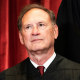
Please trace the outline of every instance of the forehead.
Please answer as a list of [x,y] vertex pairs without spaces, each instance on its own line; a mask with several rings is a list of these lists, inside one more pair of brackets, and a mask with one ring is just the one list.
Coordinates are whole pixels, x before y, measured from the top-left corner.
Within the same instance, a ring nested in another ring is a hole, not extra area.
[[40,19],[38,20],[42,19],[43,19],[43,20],[48,18],[49,20],[50,18],[49,14],[45,11],[41,9],[35,8],[34,8],[25,13],[22,19],[22,21],[27,21],[33,19],[31,20],[36,19],[34,20],[38,19],[36,20]]

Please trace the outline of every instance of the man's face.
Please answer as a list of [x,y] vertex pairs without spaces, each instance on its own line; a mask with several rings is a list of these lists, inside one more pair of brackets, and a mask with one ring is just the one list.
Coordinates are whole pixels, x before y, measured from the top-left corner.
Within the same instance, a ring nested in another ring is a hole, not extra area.
[[50,48],[51,47],[55,48],[54,47],[54,39],[56,39],[58,35],[58,29],[56,25],[52,25],[50,18],[48,13],[40,9],[35,8],[30,10],[26,13],[25,14],[22,19],[22,28],[20,33],[19,31],[19,34],[20,40],[23,45],[25,45],[25,47],[26,47],[28,51],[36,51]]

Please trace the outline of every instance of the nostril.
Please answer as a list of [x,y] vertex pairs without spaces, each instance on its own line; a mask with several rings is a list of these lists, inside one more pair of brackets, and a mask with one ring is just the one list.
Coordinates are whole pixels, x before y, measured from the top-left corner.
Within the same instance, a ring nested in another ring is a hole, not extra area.
[[41,33],[35,33],[37,34],[32,33],[33,36],[37,36]]

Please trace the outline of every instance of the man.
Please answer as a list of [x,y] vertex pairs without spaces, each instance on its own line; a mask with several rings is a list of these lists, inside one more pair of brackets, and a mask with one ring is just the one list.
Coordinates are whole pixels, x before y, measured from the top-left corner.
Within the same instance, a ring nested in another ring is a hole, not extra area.
[[54,12],[50,11],[42,6],[36,4],[32,4],[27,6],[22,10],[22,11],[18,19],[18,22],[19,36],[21,44],[25,46],[28,52],[28,54],[29,58],[28,58],[22,62],[11,68],[7,70],[2,72],[0,80],[80,80],[80,65],[76,63],[72,62],[61,56],[55,53],[54,46],[55,39],[57,39],[58,35],[58,28],[56,24]]

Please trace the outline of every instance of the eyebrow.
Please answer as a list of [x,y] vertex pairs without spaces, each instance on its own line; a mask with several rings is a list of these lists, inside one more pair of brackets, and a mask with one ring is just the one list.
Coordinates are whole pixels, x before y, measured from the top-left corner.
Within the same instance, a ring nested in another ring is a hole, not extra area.
[[33,25],[31,24],[27,24],[23,25],[24,27],[29,25]]
[[[40,21],[35,24],[40,23],[45,23],[45,21]],[[31,23],[23,25],[24,27],[28,25],[32,25],[32,23],[30,24]]]

